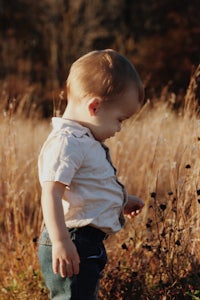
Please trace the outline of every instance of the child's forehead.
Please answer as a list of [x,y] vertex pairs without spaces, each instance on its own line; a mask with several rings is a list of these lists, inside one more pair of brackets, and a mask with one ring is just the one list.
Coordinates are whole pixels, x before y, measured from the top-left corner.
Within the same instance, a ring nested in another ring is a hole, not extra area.
[[132,103],[133,102],[137,102],[139,99],[139,92],[137,87],[135,83],[134,84],[128,85],[123,92],[117,95],[116,96],[116,100],[117,98],[120,102],[120,103],[124,102],[128,102]]
[[130,111],[130,113],[138,108],[139,104],[139,90],[133,87],[126,90],[126,91],[116,98],[115,105],[121,109],[121,111],[128,115]]

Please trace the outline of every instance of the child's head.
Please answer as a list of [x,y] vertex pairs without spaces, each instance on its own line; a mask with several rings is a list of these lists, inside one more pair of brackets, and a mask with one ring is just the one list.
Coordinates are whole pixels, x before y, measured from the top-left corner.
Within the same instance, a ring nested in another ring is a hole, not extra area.
[[[133,115],[138,109],[143,101],[144,95],[144,91],[142,83],[138,74],[134,67],[126,58],[115,51],[110,49],[98,51],[93,51],[83,56],[73,63],[67,80],[67,96],[70,114],[65,116],[72,118],[90,129],[97,140],[103,141],[113,135],[120,130],[122,121]],[[70,113],[73,111],[75,114]]]
[[129,86],[134,84],[136,89],[138,90],[139,98],[139,102],[143,102],[144,93],[142,84],[139,76],[133,65],[123,56],[117,52],[110,49],[105,50],[93,51],[81,57],[72,64],[69,75],[67,81],[67,95],[68,101],[73,100],[82,100],[86,97],[100,97],[104,101],[108,101],[114,99],[115,96],[122,95],[123,93]]

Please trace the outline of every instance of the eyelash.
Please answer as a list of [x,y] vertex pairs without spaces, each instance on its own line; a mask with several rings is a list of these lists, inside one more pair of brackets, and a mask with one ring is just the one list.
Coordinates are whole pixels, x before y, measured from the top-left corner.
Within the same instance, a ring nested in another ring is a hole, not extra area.
[[121,119],[119,119],[120,124],[121,123],[127,119],[125,118]]

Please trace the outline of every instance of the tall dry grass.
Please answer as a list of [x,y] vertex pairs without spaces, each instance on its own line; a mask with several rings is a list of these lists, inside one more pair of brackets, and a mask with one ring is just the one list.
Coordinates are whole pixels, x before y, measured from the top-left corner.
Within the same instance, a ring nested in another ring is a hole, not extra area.
[[[110,237],[106,242],[108,253],[109,263],[105,269],[100,292],[100,299],[106,300],[155,299],[199,299],[200,281],[199,267],[200,263],[200,159],[200,123],[197,112],[196,89],[196,82],[194,74],[187,93],[182,101],[184,104],[178,113],[170,107],[176,100],[176,96],[164,91],[162,97],[166,100],[148,101],[138,115],[125,123],[121,132],[107,142],[110,147],[114,163],[118,169],[118,176],[126,186],[129,193],[133,193],[144,199],[145,207],[142,213],[133,220],[128,220],[124,229],[114,237]],[[37,257],[37,246],[36,241],[39,234],[42,217],[40,205],[40,188],[37,175],[37,158],[40,148],[50,129],[50,121],[43,121],[32,116],[27,119],[13,107],[15,102],[10,102],[2,93],[0,108],[1,125],[0,130],[0,171],[0,201],[1,207],[0,220],[1,236],[0,259],[1,270],[0,277],[0,299],[48,299],[48,293],[44,285],[41,275]]]
[[160,104],[157,108],[143,113],[139,120],[131,120],[123,129],[109,144],[112,150],[114,162],[118,169],[121,181],[125,183],[129,193],[135,193],[145,200],[145,207],[141,215],[133,220],[128,220],[124,231],[120,233],[116,241],[108,242],[107,246],[110,252],[110,258],[112,262],[107,268],[104,284],[111,293],[106,299],[131,299],[135,295],[136,299],[155,299],[155,293],[161,293],[160,297],[176,293],[175,289],[181,289],[176,296],[168,299],[182,299],[188,291],[188,284],[191,280],[190,272],[194,278],[194,289],[199,289],[200,280],[199,276],[200,244],[200,175],[200,122],[194,117],[178,116],[167,109],[165,104]]

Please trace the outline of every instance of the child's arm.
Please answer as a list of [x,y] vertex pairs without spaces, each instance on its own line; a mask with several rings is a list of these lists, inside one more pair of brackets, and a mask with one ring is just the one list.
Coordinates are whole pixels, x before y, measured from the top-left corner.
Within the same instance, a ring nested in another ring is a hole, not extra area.
[[59,182],[45,182],[42,189],[42,207],[45,225],[46,225],[52,244],[52,265],[54,273],[60,272],[61,276],[64,277],[68,276],[69,277],[79,273],[79,263],[80,261],[78,253],[74,244],[71,239],[68,231],[65,224],[64,218],[64,214],[61,200],[65,189],[65,185]]
[[124,214],[131,218],[134,217],[139,214],[144,206],[144,201],[139,198],[133,195],[128,195],[128,201],[125,206],[124,209]]

